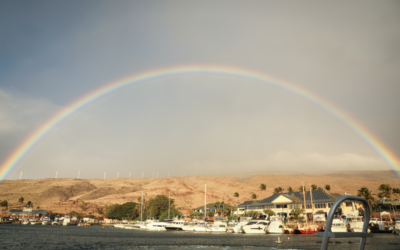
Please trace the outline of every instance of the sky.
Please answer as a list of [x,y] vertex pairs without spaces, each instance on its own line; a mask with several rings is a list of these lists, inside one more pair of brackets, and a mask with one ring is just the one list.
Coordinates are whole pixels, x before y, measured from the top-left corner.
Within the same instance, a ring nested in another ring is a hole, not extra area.
[[[111,82],[148,71],[176,67],[194,65],[233,67],[275,77],[312,93],[348,115],[378,139],[399,158],[400,154],[400,69],[400,3],[395,1],[124,1],[17,1],[0,1],[0,166],[25,139],[58,112],[83,96]],[[85,178],[106,178],[126,177],[181,176],[265,171],[301,172],[314,173],[334,171],[389,170],[389,166],[382,156],[347,124],[317,103],[273,84],[224,74],[209,74],[201,72],[160,77],[126,87],[96,100],[69,116],[50,131],[20,160],[7,179],[18,179],[21,173],[28,179],[53,178],[57,171],[59,178]]]

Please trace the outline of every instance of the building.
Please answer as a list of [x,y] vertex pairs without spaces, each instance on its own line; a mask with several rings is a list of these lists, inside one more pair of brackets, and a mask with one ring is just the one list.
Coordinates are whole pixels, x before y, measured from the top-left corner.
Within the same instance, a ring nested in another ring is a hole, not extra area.
[[[206,208],[207,212],[211,212],[210,211],[215,213],[217,208],[215,204],[216,203],[210,203],[206,205]],[[200,213],[204,213],[204,206],[200,206],[200,207],[193,209],[193,212]]]
[[385,199],[386,198],[376,201],[377,205],[376,205],[379,209],[380,210],[387,210],[389,211],[394,209],[396,210],[400,209],[400,200],[394,199],[393,202],[389,199]]
[[[238,215],[244,214],[244,212],[255,211],[262,212],[266,209],[270,209],[278,215],[286,217],[290,216],[290,213],[293,209],[298,208],[304,209],[309,220],[313,219],[313,214],[325,214],[325,219],[336,199],[342,195],[336,193],[330,194],[323,190],[314,190],[305,192],[305,203],[303,192],[277,193],[265,199],[256,201],[247,201],[240,205],[238,205]],[[341,205],[341,213],[347,215],[358,215],[358,210],[362,204],[358,205],[350,201],[351,202],[346,202]]]
[[25,208],[23,209],[10,209],[8,213],[10,218],[22,218],[20,219],[29,218],[39,218],[46,215],[47,214],[47,210],[33,210],[29,208]]

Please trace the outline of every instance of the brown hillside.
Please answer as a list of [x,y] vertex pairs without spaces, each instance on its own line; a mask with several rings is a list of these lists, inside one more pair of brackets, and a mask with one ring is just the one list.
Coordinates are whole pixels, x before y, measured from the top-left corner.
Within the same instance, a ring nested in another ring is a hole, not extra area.
[[[331,187],[331,192],[343,194],[347,193],[355,195],[360,187],[367,187],[374,193],[378,192],[377,187],[383,183],[387,183],[394,187],[400,188],[400,182],[391,171],[371,171],[367,172],[346,172],[323,174],[285,174],[281,173],[249,175],[249,174],[230,176],[202,176],[155,178],[136,179],[132,178],[96,179],[52,179],[30,180],[5,180],[0,187],[0,200],[7,200],[12,208],[22,207],[18,202],[19,197],[24,197],[25,202],[32,201],[35,209],[39,206],[40,208],[62,213],[74,210],[79,212],[88,210],[94,212],[108,204],[123,203],[130,201],[137,202],[143,191],[145,199],[149,199],[161,194],[168,196],[168,189],[174,189],[178,191],[171,191],[171,198],[175,199],[177,207],[186,210],[204,205],[204,188],[207,183],[207,203],[219,201],[223,201],[233,204],[237,203],[232,193],[237,192],[241,195],[237,200],[238,204],[250,199],[253,193],[258,194],[259,200],[272,195],[274,188],[281,186],[286,192],[290,185],[296,192],[303,182],[308,190],[311,183],[323,187],[328,183]],[[267,191],[261,191],[259,187],[262,182],[267,185]]]

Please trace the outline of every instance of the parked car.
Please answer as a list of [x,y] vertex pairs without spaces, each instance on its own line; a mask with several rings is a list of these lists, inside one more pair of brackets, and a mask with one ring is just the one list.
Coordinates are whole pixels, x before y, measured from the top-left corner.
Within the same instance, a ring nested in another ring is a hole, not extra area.
[[376,218],[370,218],[369,223],[369,225],[374,226],[376,224],[380,224],[382,221],[380,219]]

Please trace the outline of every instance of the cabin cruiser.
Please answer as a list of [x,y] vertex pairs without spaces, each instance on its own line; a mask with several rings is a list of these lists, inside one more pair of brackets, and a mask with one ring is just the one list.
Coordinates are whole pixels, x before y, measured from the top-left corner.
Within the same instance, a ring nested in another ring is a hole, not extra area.
[[252,220],[252,217],[241,217],[239,222],[235,225],[232,227],[228,227],[228,232],[236,233],[240,233],[244,232],[242,230],[242,226],[247,225],[245,224],[249,224],[247,223]]
[[221,222],[217,222],[215,223],[210,227],[206,228],[206,231],[209,232],[225,232],[227,231],[227,227],[226,223]]
[[31,219],[30,222],[31,225],[36,225],[36,219]]
[[338,218],[334,218],[332,222],[331,231],[332,232],[348,232],[348,229],[345,223],[342,219]]
[[266,220],[260,219],[254,219],[256,220],[252,220],[242,227],[242,232],[246,233],[247,234],[265,234],[268,227],[270,223],[271,222]]
[[266,228],[266,232],[272,234],[285,234],[285,230],[282,221],[283,218],[279,216],[271,216],[270,218],[270,222],[268,228]]
[[48,225],[50,220],[49,217],[46,216],[42,221],[42,225]]
[[[363,217],[361,216],[354,216],[351,221],[350,224],[351,231],[356,232],[363,232],[363,224],[364,226]],[[369,232],[370,232],[369,228],[368,231]]]
[[169,224],[165,222],[153,222],[151,223],[150,223],[146,225],[146,229],[150,231],[166,231],[166,226]]
[[22,222],[23,225],[27,225],[31,223],[30,222],[29,219],[24,219]]
[[172,221],[168,223],[170,224],[167,226],[166,227],[167,230],[183,230],[182,228],[186,223],[187,225],[187,221],[185,220],[180,219],[176,218]]
[[140,229],[147,229],[147,224],[149,224],[157,221],[152,217],[148,217],[144,223],[140,224]]
[[71,217],[69,215],[65,215],[63,221],[62,225],[65,226],[70,226],[71,222]]
[[193,227],[193,231],[200,232],[207,232],[207,228],[208,228],[207,224],[203,222],[199,223]]

